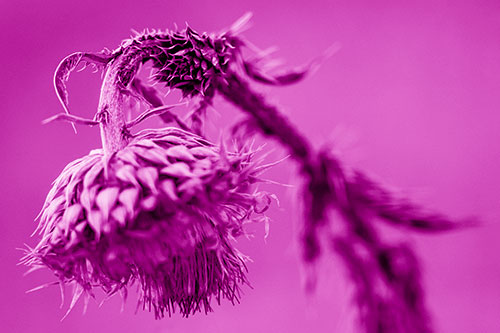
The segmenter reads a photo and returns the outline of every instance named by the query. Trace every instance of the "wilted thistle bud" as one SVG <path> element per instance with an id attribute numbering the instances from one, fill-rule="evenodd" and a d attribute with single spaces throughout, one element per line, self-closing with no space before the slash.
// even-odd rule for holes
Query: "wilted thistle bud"
<path id="1" fill-rule="evenodd" d="M 76 282 L 75 298 L 83 294 L 88 298 L 95 286 L 101 287 L 108 295 L 124 291 L 136 280 L 140 285 L 140 304 L 154 311 L 157 319 L 178 309 L 184 317 L 201 310 L 211 311 L 210 301 L 212 297 L 238 301 L 240 285 L 247 282 L 245 275 L 245 258 L 229 241 L 243 232 L 242 225 L 262 213 L 270 203 L 266 193 L 250 193 L 249 188 L 260 168 L 251 163 L 253 153 L 247 149 L 230 153 L 193 134 L 174 128 L 141 131 L 126 147 L 107 158 L 101 149 L 91 151 L 90 154 L 68 164 L 54 183 L 40 214 L 39 232 L 43 235 L 40 243 L 26 255 L 25 262 L 33 266 L 45 266 L 54 271 L 61 283 Z"/>

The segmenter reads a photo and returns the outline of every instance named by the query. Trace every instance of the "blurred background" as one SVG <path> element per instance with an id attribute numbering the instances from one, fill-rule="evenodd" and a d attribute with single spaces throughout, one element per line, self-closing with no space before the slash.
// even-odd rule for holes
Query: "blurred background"
<path id="1" fill-rule="evenodd" d="M 270 236 L 264 241 L 264 226 L 255 226 L 255 239 L 238 241 L 239 248 L 254 260 L 248 266 L 253 289 L 244 286 L 241 304 L 234 306 L 225 301 L 208 315 L 197 314 L 187 319 L 176 316 L 158 321 L 148 312 L 139 311 L 136 315 L 134 294 L 120 314 L 120 298 L 112 298 L 100 308 L 91 302 L 87 314 L 81 315 L 82 303 L 61 323 L 68 304 L 60 310 L 59 288 L 55 286 L 27 295 L 25 291 L 54 279 L 50 272 L 39 271 L 23 278 L 26 267 L 16 266 L 24 243 L 34 246 L 39 238 L 29 238 L 36 225 L 35 218 L 53 181 L 67 163 L 100 146 L 99 129 L 79 126 L 77 136 L 65 122 L 41 126 L 42 120 L 62 111 L 52 85 L 53 72 L 61 59 L 74 51 L 99 51 L 105 47 L 115 49 L 132 29 L 185 27 L 187 21 L 196 31 L 218 32 L 249 11 L 254 12 L 252 28 L 242 34 L 260 48 L 279 47 L 274 56 L 285 61 L 284 67 L 304 64 L 337 42 L 342 48 L 315 73 L 296 85 L 282 88 L 257 87 L 318 146 L 329 143 L 350 165 L 370 173 L 422 203 L 456 217 L 479 216 L 484 223 L 478 228 L 441 235 L 409 235 L 402 238 L 414 245 L 421 259 L 428 306 L 433 314 L 436 332 L 500 332 L 499 190 L 500 150 L 500 1 L 316 1 L 93 1 L 0 1 L 1 50 L 0 185 L 2 273 L 0 277 L 0 325 L 2 332 L 307 332 L 355 332 L 356 311 L 351 301 L 352 288 L 339 258 L 326 256 L 318 270 L 319 280 L 315 295 L 307 295 L 303 288 L 297 236 L 300 218 L 294 191 L 278 186 L 265 187 L 279 196 L 281 205 L 270 208 Z M 91 118 L 97 109 L 101 75 L 86 71 L 74 74 L 69 82 L 70 108 L 74 114 Z M 226 127 L 239 113 L 219 99 L 212 117 L 212 131 Z M 266 174 L 267 178 L 290 184 L 299 183 L 292 162 L 285 161 Z M 274 150 L 269 161 L 286 155 L 271 141 L 267 147 Z"/>

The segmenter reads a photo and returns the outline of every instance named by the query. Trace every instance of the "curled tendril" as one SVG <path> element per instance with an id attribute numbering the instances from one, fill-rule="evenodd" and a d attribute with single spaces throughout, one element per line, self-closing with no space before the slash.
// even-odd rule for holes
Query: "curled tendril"
<path id="1" fill-rule="evenodd" d="M 111 59 L 111 57 L 107 56 L 105 51 L 98 53 L 94 53 L 76 52 L 64 58 L 59 64 L 54 75 L 54 85 L 58 99 L 63 107 L 66 114 L 70 114 L 68 106 L 68 94 L 66 86 L 66 82 L 68 81 L 70 75 L 79 65 L 83 63 L 82 71 L 89 65 L 93 66 L 96 71 L 103 68 Z M 76 129 L 72 122 L 73 127 L 76 133 Z"/>

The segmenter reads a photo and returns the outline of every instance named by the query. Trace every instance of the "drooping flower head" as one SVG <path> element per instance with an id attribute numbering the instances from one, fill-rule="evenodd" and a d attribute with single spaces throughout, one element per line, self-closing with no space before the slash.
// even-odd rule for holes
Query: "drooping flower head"
<path id="1" fill-rule="evenodd" d="M 87 297 L 97 285 L 107 293 L 126 292 L 126 288 L 136 280 L 141 286 L 140 302 L 161 317 L 176 310 L 186 316 L 197 311 L 210 311 L 210 298 L 226 298 L 233 302 L 238 301 L 240 285 L 247 282 L 245 275 L 245 258 L 231 243 L 231 239 L 244 233 L 243 224 L 259 217 L 269 203 L 267 194 L 249 191 L 260 169 L 252 163 L 253 152 L 247 149 L 231 153 L 211 144 L 199 136 L 174 128 L 141 131 L 126 147 L 106 159 L 101 149 L 91 151 L 88 155 L 69 163 L 54 183 L 41 212 L 39 228 L 43 240 L 25 257 L 29 265 L 45 265 L 55 272 L 61 283 L 77 282 L 80 293 L 85 292 Z"/>

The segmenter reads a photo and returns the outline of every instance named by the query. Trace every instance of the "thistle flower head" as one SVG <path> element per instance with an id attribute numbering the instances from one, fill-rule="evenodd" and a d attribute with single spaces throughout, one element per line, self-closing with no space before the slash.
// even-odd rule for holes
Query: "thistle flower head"
<path id="1" fill-rule="evenodd" d="M 231 153 L 213 145 L 202 138 L 175 128 L 140 131 L 126 147 L 106 159 L 100 149 L 68 164 L 54 183 L 41 212 L 38 231 L 42 236 L 40 243 L 25 256 L 24 262 L 33 266 L 47 266 L 56 273 L 61 284 L 75 282 L 79 287 L 79 294 L 91 295 L 94 287 L 99 286 L 109 295 L 122 291 L 136 281 L 141 287 L 140 304 L 154 311 L 157 318 L 178 310 L 184 317 L 199 311 L 211 311 L 210 301 L 212 297 L 238 301 L 240 285 L 247 282 L 245 275 L 245 258 L 230 242 L 231 238 L 244 234 L 243 225 L 263 212 L 268 204 L 266 193 L 249 193 L 250 185 L 255 182 L 258 169 L 252 162 L 253 151 L 245 149 Z"/>

